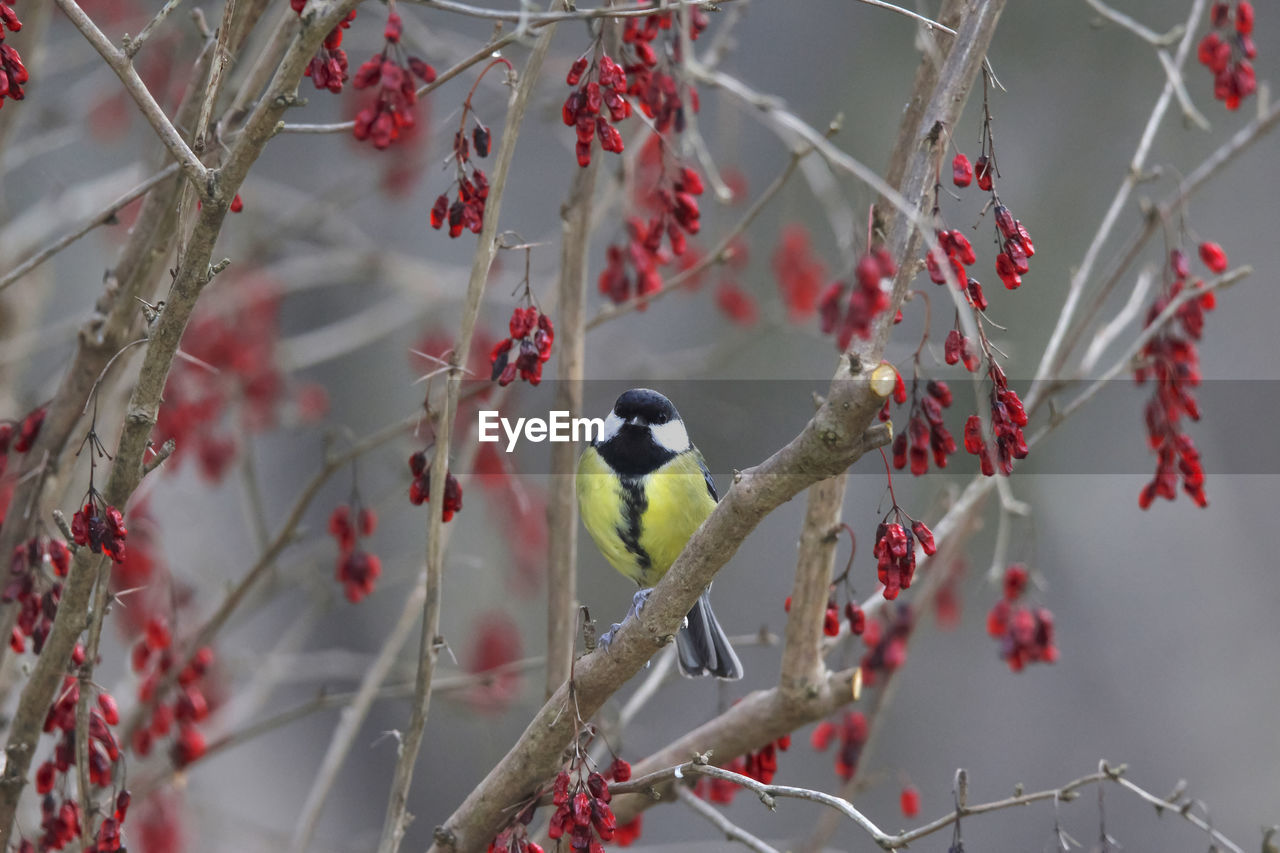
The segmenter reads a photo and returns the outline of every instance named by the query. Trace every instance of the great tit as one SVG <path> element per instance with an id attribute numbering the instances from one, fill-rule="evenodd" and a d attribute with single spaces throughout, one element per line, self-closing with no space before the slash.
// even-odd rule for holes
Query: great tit
<path id="1" fill-rule="evenodd" d="M 673 404 L 664 395 L 649 389 L 631 389 L 620 395 L 604 423 L 603 435 L 584 450 L 577 465 L 576 488 L 581 517 L 589 533 L 607 560 L 622 574 L 640 586 L 628 615 L 638 612 L 652 587 L 662 578 L 719 499 L 702 455 L 690 441 L 684 424 Z M 744 670 L 712 611 L 707 588 L 701 595 L 676 636 L 679 668 L 685 676 L 714 675 L 723 679 L 740 679 Z"/>

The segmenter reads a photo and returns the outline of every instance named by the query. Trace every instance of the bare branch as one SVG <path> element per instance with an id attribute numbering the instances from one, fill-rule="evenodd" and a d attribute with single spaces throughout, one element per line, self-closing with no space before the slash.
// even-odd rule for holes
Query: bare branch
<path id="1" fill-rule="evenodd" d="M 55 0 L 58 6 L 97 51 L 120 79 L 125 88 L 153 129 L 187 176 L 202 194 L 206 192 L 207 170 L 165 114 L 135 70 L 129 56 L 117 49 L 74 0 Z"/>
<path id="2" fill-rule="evenodd" d="M 712 805 L 696 796 L 689 788 L 679 785 L 676 789 L 677 797 L 693 811 L 707 820 L 724 834 L 728 840 L 736 841 L 757 853 L 782 853 L 778 849 L 773 847 L 733 822 Z"/>
<path id="3" fill-rule="evenodd" d="M 0 292 L 97 227 L 111 223 L 121 208 L 145 194 L 162 182 L 175 174 L 178 169 L 178 164 L 174 163 L 148 178 L 138 185 L 113 201 L 102 210 L 83 221 L 79 226 L 43 247 L 0 277 Z"/>
<path id="4" fill-rule="evenodd" d="M 131 37 L 127 35 L 123 38 L 123 53 L 130 61 L 138 53 L 154 31 L 183 0 L 167 0 L 164 4 L 146 24 L 136 37 Z"/>

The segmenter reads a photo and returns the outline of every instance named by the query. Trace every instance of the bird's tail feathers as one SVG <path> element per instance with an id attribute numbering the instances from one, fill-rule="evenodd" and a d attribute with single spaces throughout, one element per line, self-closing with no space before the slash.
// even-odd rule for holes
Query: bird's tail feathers
<path id="1" fill-rule="evenodd" d="M 686 676 L 695 677 L 709 674 L 725 680 L 738 680 L 744 673 L 741 664 L 711 608 L 708 590 L 704 591 L 688 614 L 686 623 L 676 635 L 677 657 L 681 673 Z"/>

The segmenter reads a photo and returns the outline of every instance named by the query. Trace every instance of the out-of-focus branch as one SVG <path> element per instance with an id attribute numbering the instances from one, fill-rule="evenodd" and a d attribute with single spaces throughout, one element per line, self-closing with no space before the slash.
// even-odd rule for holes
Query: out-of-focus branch
<path id="1" fill-rule="evenodd" d="M 657 14 L 667 14 L 684 7 L 700 8 L 706 11 L 719 11 L 719 7 L 735 0 L 673 0 L 667 3 L 638 7 L 623 7 L 607 6 L 596 8 L 556 12 L 508 11 L 475 6 L 451 0 L 404 0 L 410 3 L 475 18 L 533 25 L 543 25 L 568 21 L 593 20 L 602 18 L 619 19 L 645 17 Z"/>
<path id="2" fill-rule="evenodd" d="M 361 726 L 369 711 L 419 616 L 425 594 L 425 583 L 418 583 L 406 599 L 400 615 L 372 665 L 368 669 L 351 704 L 343 709 L 341 720 L 330 741 L 323 760 L 307 795 L 290 843 L 290 851 L 304 851 L 309 847 L 325 800 L 353 744 Z"/>
<path id="3" fill-rule="evenodd" d="M 55 0 L 58 6 L 90 43 L 121 80 L 125 88 L 157 135 L 202 196 L 206 193 L 207 170 L 156 101 L 134 68 L 128 55 L 115 47 L 74 0 Z"/>
<path id="4" fill-rule="evenodd" d="M 430 476 L 429 493 L 438 497 L 430 502 L 428 527 L 426 590 L 416 689 L 408 729 L 404 732 L 378 849 L 379 853 L 394 853 L 399 847 L 410 818 L 407 808 L 409 788 L 427 720 L 433 675 L 438 654 L 437 640 L 444 561 L 443 524 L 443 496 L 449 465 L 450 438 L 459 400 L 462 366 L 467 358 L 488 275 L 498 248 L 497 238 L 502 201 L 524 115 L 556 28 L 551 24 L 540 35 L 511 94 L 484 215 L 462 312 L 459 332 L 452 352 L 443 409 L 435 423 L 435 449 Z"/>
<path id="5" fill-rule="evenodd" d="M 585 363 L 587 264 L 593 209 L 592 202 L 600 157 L 594 157 L 588 165 L 576 171 L 567 199 L 561 209 L 562 239 L 559 287 L 556 410 L 568 411 L 571 418 L 582 416 Z M 576 444 L 556 443 L 551 446 L 550 475 L 547 499 L 548 547 L 548 600 L 546 698 L 569 676 L 577 626 L 576 609 L 576 584 L 578 521 L 575 481 Z"/>
<path id="6" fill-rule="evenodd" d="M 1280 103 L 1275 103 L 1241 128 L 1182 179 L 1173 193 L 1146 216 L 1142 226 L 1118 254 L 1119 259 L 1103 281 L 1087 308 L 1079 317 L 1065 336 L 1060 363 L 1065 364 L 1066 359 L 1092 325 L 1094 320 L 1129 268 L 1137 259 L 1146 243 L 1156 232 L 1162 222 L 1167 221 L 1193 193 L 1250 147 L 1280 125 Z M 1054 374 L 1033 387 L 1024 404 L 1030 415 L 1071 377 L 1059 367 Z"/>
<path id="7" fill-rule="evenodd" d="M 1173 97 L 1175 88 L 1172 78 L 1167 81 L 1151 113 L 1129 165 L 1128 171 L 1089 246 L 1081 263 L 1069 280 L 1067 296 L 1035 374 L 1035 383 L 1027 394 L 1026 405 L 1028 412 L 1047 394 L 1047 385 L 1059 372 L 1069 352 L 1063 348 L 1064 340 L 1074 321 L 1076 312 L 1099 256 L 1134 188 L 1140 179 L 1157 131 Z M 1202 17 L 1206 0 L 1193 0 L 1184 33 L 1174 57 L 1175 68 L 1179 69 L 1184 65 L 1195 31 L 1196 22 Z"/>
<path id="8" fill-rule="evenodd" d="M 103 209 L 84 220 L 80 225 L 41 248 L 0 277 L 0 292 L 94 229 L 112 222 L 121 208 L 147 193 L 177 172 L 179 164 L 173 163 L 148 178 L 112 202 Z"/>

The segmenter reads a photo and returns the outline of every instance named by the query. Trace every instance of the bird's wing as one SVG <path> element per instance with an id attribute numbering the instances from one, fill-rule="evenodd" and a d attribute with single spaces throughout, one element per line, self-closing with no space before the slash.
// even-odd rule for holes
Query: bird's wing
<path id="1" fill-rule="evenodd" d="M 718 502 L 718 494 L 711 474 L 701 453 L 695 449 L 695 453 L 698 464 L 703 474 L 708 491 L 713 501 Z"/>

